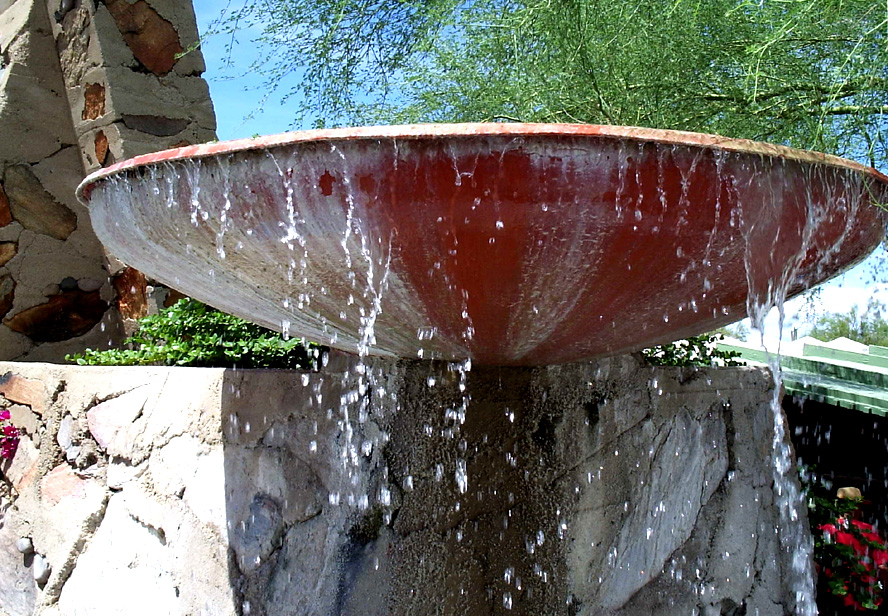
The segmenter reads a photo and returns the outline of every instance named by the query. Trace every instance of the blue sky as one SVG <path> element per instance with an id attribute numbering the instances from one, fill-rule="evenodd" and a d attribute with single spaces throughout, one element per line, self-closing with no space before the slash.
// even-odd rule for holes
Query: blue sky
<path id="1" fill-rule="evenodd" d="M 217 133 L 220 140 L 226 140 L 285 132 L 289 130 L 294 115 L 287 106 L 281 106 L 280 96 L 270 98 L 263 104 L 266 93 L 262 88 L 262 79 L 249 68 L 257 57 L 257 50 L 251 39 L 251 32 L 245 31 L 238 36 L 230 57 L 226 50 L 229 38 L 223 35 L 207 37 L 202 44 L 202 50 L 207 67 L 205 77 L 209 83 L 217 117 Z M 201 33 L 205 33 L 229 3 L 224 0 L 194 0 L 195 13 Z M 237 4 L 239 0 L 232 0 L 231 5 Z"/>
<path id="2" fill-rule="evenodd" d="M 201 48 L 208 68 L 204 76 L 209 83 L 217 117 L 219 139 L 224 140 L 279 133 L 304 127 L 290 127 L 294 116 L 289 105 L 281 105 L 279 96 L 272 96 L 263 104 L 266 93 L 262 88 L 261 78 L 249 68 L 257 56 L 257 50 L 251 39 L 250 33 L 246 31 L 240 34 L 229 59 L 225 47 L 229 40 L 221 36 L 208 37 Z M 840 312 L 849 310 L 855 304 L 865 307 L 867 300 L 873 295 L 888 303 L 888 256 L 881 250 L 854 269 L 822 286 L 818 306 L 819 312 Z M 208 27 L 221 13 L 229 3 L 225 0 L 193 0 L 201 33 L 206 32 Z M 787 339 L 794 326 L 803 336 L 811 316 L 804 311 L 804 301 L 796 300 L 787 306 L 787 323 L 782 336 Z M 777 311 L 769 317 L 766 327 L 766 338 L 777 338 Z M 228 59 L 233 66 L 224 67 Z"/>

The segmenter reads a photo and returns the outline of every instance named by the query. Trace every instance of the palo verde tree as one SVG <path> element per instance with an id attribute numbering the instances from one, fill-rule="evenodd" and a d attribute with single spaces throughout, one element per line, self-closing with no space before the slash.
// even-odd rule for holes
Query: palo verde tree
<path id="1" fill-rule="evenodd" d="M 621 124 L 709 132 L 831 152 L 884 167 L 888 155 L 883 128 L 888 107 L 888 6 L 872 0 L 476 0 L 245 0 L 240 8 L 224 14 L 214 29 L 239 37 L 255 31 L 266 56 L 250 69 L 264 73 L 268 91 L 277 88 L 288 74 L 302 75 L 297 86 L 287 94 L 296 102 L 295 126 L 443 121 L 528 121 Z"/>

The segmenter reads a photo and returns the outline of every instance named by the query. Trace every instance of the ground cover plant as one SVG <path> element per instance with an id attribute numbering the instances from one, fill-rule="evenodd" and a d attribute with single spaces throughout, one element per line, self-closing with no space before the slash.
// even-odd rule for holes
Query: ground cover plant
<path id="1" fill-rule="evenodd" d="M 88 349 L 82 354 L 68 355 L 67 359 L 81 365 L 157 365 L 180 366 L 257 368 L 314 369 L 322 348 L 298 338 L 289 338 L 215 309 L 190 298 L 185 298 L 156 314 L 140 319 L 138 329 L 124 344 L 124 348 L 101 350 Z"/>

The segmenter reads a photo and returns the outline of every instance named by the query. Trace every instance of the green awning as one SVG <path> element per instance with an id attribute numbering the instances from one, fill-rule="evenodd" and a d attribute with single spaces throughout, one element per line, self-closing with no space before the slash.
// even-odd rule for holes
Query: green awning
<path id="1" fill-rule="evenodd" d="M 830 347 L 827 342 L 822 344 L 805 342 L 800 353 L 798 349 L 791 350 L 779 357 L 786 393 L 841 407 L 882 416 L 888 415 L 888 348 L 870 346 L 868 354 Z M 754 348 L 731 341 L 718 343 L 719 350 L 738 352 L 742 359 L 750 363 L 768 364 L 768 355 L 762 348 Z"/>

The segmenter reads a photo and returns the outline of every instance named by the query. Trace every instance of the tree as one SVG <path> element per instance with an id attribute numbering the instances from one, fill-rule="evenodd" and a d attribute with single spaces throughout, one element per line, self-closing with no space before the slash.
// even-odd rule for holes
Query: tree
<path id="1" fill-rule="evenodd" d="M 247 27 L 255 28 L 266 59 L 251 69 L 263 72 L 267 88 L 275 89 L 286 75 L 300 72 L 302 80 L 287 96 L 299 95 L 295 123 L 322 125 L 432 121 L 481 121 L 504 120 L 622 124 L 710 132 L 826 151 L 882 165 L 888 156 L 882 127 L 888 108 L 888 6 L 868 0 L 632 0 L 472 0 L 245 0 L 244 6 L 221 17 L 216 29 L 236 36 Z"/>
<path id="2" fill-rule="evenodd" d="M 815 324 L 809 335 L 824 341 L 830 341 L 839 337 L 845 337 L 869 345 L 888 346 L 888 321 L 884 320 L 888 312 L 888 305 L 870 297 L 865 311 L 861 313 L 856 305 L 846 314 L 839 314 L 829 313 L 820 318 Z"/>

